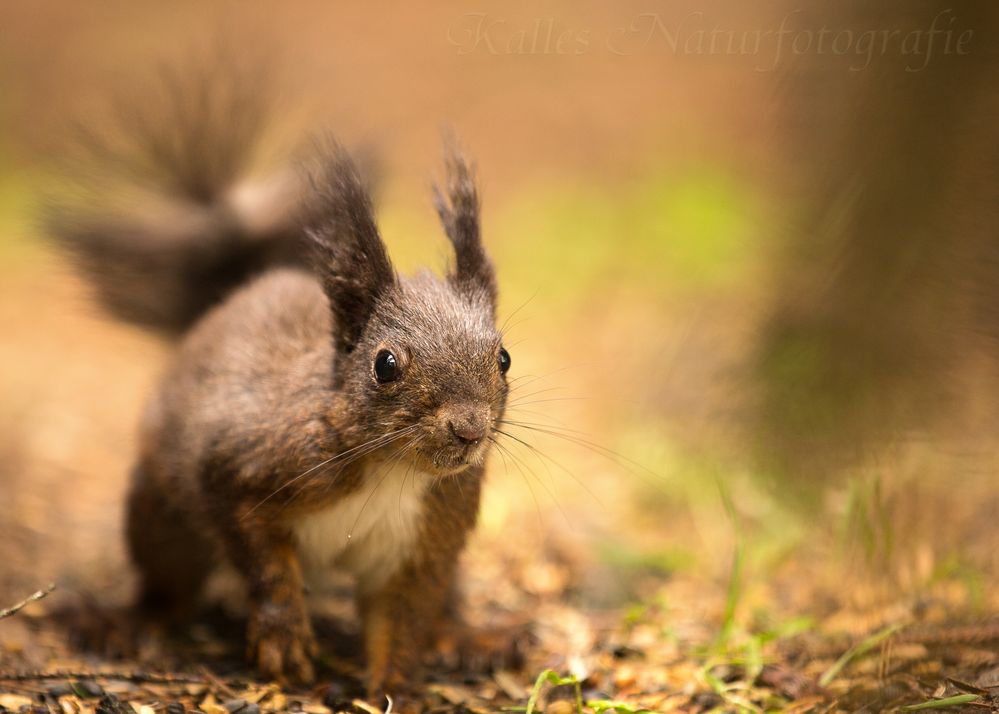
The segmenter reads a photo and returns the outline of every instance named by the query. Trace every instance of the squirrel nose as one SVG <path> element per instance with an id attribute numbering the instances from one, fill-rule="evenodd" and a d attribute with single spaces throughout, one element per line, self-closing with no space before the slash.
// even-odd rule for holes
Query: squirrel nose
<path id="1" fill-rule="evenodd" d="M 448 418 L 447 423 L 451 433 L 461 441 L 467 443 L 476 443 L 485 437 L 488 425 L 488 417 L 487 413 L 469 408 L 453 412 Z"/>

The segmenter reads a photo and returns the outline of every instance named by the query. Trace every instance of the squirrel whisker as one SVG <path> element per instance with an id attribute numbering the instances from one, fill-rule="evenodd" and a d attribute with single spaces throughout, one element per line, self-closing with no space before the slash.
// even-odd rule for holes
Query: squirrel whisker
<path id="1" fill-rule="evenodd" d="M 630 474 L 639 478 L 659 492 L 663 492 L 660 475 L 642 464 L 598 443 L 589 440 L 578 434 L 584 433 L 576 430 L 548 425 L 508 420 L 498 420 L 499 424 L 515 427 L 538 432 L 564 440 L 586 449 L 609 460 Z"/>
<path id="2" fill-rule="evenodd" d="M 560 469 L 569 476 L 588 494 L 593 498 L 596 503 L 602 506 L 603 504 L 600 498 L 571 470 L 563 464 L 523 439 L 500 429 L 494 428 L 494 432 L 504 435 L 527 448 L 544 466 L 551 477 L 551 472 L 547 465 L 546 460 L 550 462 Z"/>
<path id="3" fill-rule="evenodd" d="M 245 520 L 259 508 L 276 495 L 305 477 L 345 456 L 352 455 L 351 459 L 339 465 L 345 465 L 365 454 L 395 440 L 416 429 L 414 425 L 373 439 L 360 445 L 339 453 L 308 469 L 283 484 L 251 508 L 240 519 Z M 353 454 L 364 447 L 370 447 L 360 454 Z M 301 491 L 299 489 L 293 498 Z"/>
<path id="4" fill-rule="evenodd" d="M 510 474 L 509 463 L 507 459 L 507 455 L 508 451 L 507 447 L 496 438 L 491 435 L 487 437 L 496 448 L 502 460 L 505 474 Z M 530 494 L 535 505 L 536 513 L 538 519 L 539 531 L 543 530 L 543 517 L 538 500 L 532 486 L 522 470 L 521 475 L 524 480 Z"/>
<path id="5" fill-rule="evenodd" d="M 397 464 L 398 465 L 408 452 L 413 451 L 415 442 L 407 442 L 384 461 L 381 468 L 377 471 L 375 475 L 381 474 L 375 486 L 368 494 L 357 514 L 353 523 L 348 531 L 347 537 L 350 539 L 356 526 L 360 519 L 365 509 L 373 497 L 385 480 L 392 472 Z"/>
<path id="6" fill-rule="evenodd" d="M 402 501 L 405 490 L 406 482 L 411 474 L 415 476 L 416 470 L 416 462 L 411 461 L 404 475 L 400 488 L 398 503 L 399 512 L 401 513 L 402 509 Z M 411 442 L 412 448 L 414 451 L 426 437 L 421 435 Z"/>
<path id="7" fill-rule="evenodd" d="M 328 459 L 322 471 L 313 474 L 313 478 L 320 477 L 327 477 L 332 469 L 337 469 L 341 471 L 358 460 L 407 436 L 417 430 L 417 426 L 413 425 L 389 433 L 371 440 L 349 450 L 354 453 L 343 452 L 337 456 L 350 455 L 346 460 L 334 463 Z M 289 501 L 294 501 L 308 486 L 308 482 L 300 485 Z M 328 492 L 334 485 L 335 479 L 328 478 L 324 492 Z"/>
<path id="8" fill-rule="evenodd" d="M 564 510 L 555 495 L 545 482 L 541 479 L 535 471 L 508 446 L 503 444 L 497 440 L 494 442 L 498 448 L 506 452 L 510 457 L 518 468 L 528 484 L 530 488 L 526 473 L 529 473 L 542 488 L 556 506 L 571 528 L 572 524 Z M 540 507 L 535 497 L 535 502 L 540 514 Z M 533 489 L 531 489 L 533 497 Z"/>

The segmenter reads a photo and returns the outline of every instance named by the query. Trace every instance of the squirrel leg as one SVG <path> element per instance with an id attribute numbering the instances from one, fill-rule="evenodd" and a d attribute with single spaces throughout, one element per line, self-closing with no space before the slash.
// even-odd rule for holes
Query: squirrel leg
<path id="1" fill-rule="evenodd" d="M 370 700 L 380 706 L 384 705 L 386 693 L 394 698 L 394 710 L 405 711 L 407 702 L 415 702 L 423 680 L 423 660 L 432 649 L 446 609 L 456 574 L 457 551 L 451 554 L 438 552 L 431 561 L 421 560 L 405 566 L 383 586 L 373 590 L 361 586 L 358 596 L 358 608 L 362 619 L 367 663 L 367 691 Z"/>
<path id="2" fill-rule="evenodd" d="M 474 525 L 479 503 L 481 476 L 481 471 L 468 474 L 460 481 L 456 478 L 439 480 L 425 495 L 425 512 L 418 539 L 408 561 L 384 583 L 358 583 L 358 608 L 364 628 L 368 670 L 367 689 L 370 700 L 380 706 L 384 705 L 384 694 L 391 694 L 397 711 L 418 711 L 423 678 L 422 665 L 426 655 L 430 654 L 447 618 L 454 615 L 456 608 L 456 583 L 459 558 L 469 532 Z"/>
<path id="3" fill-rule="evenodd" d="M 222 535 L 230 561 L 244 577 L 249 586 L 251 610 L 247 633 L 248 654 L 262 675 L 283 682 L 306 684 L 314 680 L 313 657 L 318 653 L 305 602 L 302 575 L 293 539 L 286 529 L 237 509 L 222 521 L 229 526 Z"/>
<path id="4" fill-rule="evenodd" d="M 132 484 L 127 503 L 126 524 L 126 537 L 129 553 L 139 573 L 138 608 L 142 614 L 171 622 L 188 617 L 194 609 L 203 585 L 215 563 L 214 548 L 181 508 L 174 506 L 140 465 L 132 473 Z"/>

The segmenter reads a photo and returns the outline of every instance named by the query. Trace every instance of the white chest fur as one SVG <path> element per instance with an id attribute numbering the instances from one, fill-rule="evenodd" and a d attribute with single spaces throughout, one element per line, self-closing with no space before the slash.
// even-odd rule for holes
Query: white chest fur
<path id="1" fill-rule="evenodd" d="M 411 464 L 410 463 L 374 464 L 365 473 L 362 488 L 324 510 L 308 515 L 295 524 L 299 553 L 307 573 L 319 573 L 332 567 L 340 568 L 356 576 L 361 587 L 378 587 L 394 574 L 412 553 L 415 546 L 423 510 L 423 496 L 432 479 L 428 474 L 415 470 Z"/>

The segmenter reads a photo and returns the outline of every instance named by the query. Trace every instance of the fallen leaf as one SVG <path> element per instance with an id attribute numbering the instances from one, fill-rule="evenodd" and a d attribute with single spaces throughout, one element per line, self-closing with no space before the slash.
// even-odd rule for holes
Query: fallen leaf
<path id="1" fill-rule="evenodd" d="M 506 670 L 500 670 L 494 673 L 493 679 L 507 697 L 511 699 L 518 700 L 526 696 L 528 692 L 528 688 L 515 678 L 515 676 Z"/>
<path id="2" fill-rule="evenodd" d="M 228 711 L 218 702 L 213 693 L 209 693 L 201 702 L 199 706 L 200 710 L 207 714 L 228 714 Z"/>
<path id="3" fill-rule="evenodd" d="M 303 705 L 302 710 L 308 714 L 333 714 L 331 709 L 321 704 L 315 703 L 311 703 Z"/>
<path id="4" fill-rule="evenodd" d="M 0 707 L 14 711 L 18 711 L 23 706 L 31 707 L 32 701 L 29 697 L 13 694 L 0 694 Z"/>
<path id="5" fill-rule="evenodd" d="M 383 711 L 369 704 L 365 701 L 360 699 L 355 699 L 351 702 L 354 706 L 364 711 L 368 714 L 386 714 Z"/>

